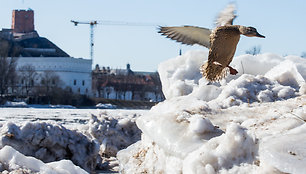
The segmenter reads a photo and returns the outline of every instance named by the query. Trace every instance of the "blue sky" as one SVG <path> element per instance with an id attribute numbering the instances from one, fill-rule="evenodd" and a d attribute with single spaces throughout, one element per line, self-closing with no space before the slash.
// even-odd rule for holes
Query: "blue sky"
<path id="1" fill-rule="evenodd" d="M 256 27 L 258 32 L 267 37 L 265 39 L 257 38 L 249 38 L 242 36 L 237 48 L 236 56 L 245 54 L 245 51 L 254 46 L 261 46 L 261 53 L 275 53 L 281 55 L 300 55 L 306 51 L 306 1 L 300 0 L 238 0 L 234 1 L 224 0 L 156 0 L 152 1 L 140 0 L 114 0 L 110 1 L 100 0 L 8 0 L 0 0 L 0 28 L 11 28 L 11 17 L 13 9 L 33 9 L 35 14 L 35 28 L 41 37 L 46 37 L 65 51 L 71 56 L 78 58 L 89 58 L 89 41 L 90 31 L 88 25 L 80 25 L 76 27 L 69 20 L 89 21 L 94 20 L 104 21 L 104 20 L 159 24 L 168 26 L 177 25 L 194 25 L 208 28 L 212 28 L 214 20 L 220 10 L 221 10 L 230 2 L 235 2 L 237 6 L 237 17 L 233 24 L 236 24 Z M 183 52 L 195 49 L 200 49 L 207 50 L 206 48 L 198 46 L 182 46 L 180 44 L 163 37 L 157 33 L 157 27 L 153 26 L 140 27 L 122 26 L 112 26 L 98 25 L 95 30 L 94 64 L 99 64 L 102 66 L 109 66 L 113 68 L 125 68 L 126 64 L 130 62 L 132 70 L 145 71 L 156 71 L 159 63 L 166 60 L 177 56 L 180 46 Z"/>

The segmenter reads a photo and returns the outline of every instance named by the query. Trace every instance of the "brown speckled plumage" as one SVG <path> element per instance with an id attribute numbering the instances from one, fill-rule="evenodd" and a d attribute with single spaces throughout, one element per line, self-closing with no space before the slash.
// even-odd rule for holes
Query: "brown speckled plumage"
<path id="1" fill-rule="evenodd" d="M 236 50 L 236 47 L 239 41 L 240 37 L 240 35 L 239 26 L 235 25 L 231 25 L 229 26 L 222 26 L 217 28 L 211 33 L 210 38 L 211 46 L 209 50 L 208 62 L 201 66 L 201 73 L 202 73 L 204 77 L 210 81 L 217 81 L 223 78 L 227 75 L 228 71 L 227 65 L 228 66 L 232 60 Z"/>

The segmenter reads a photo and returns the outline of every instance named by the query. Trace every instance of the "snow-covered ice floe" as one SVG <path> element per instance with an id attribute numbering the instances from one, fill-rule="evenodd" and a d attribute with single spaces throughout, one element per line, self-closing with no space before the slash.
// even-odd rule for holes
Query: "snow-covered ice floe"
<path id="1" fill-rule="evenodd" d="M 306 115 L 306 59 L 294 56 L 282 57 L 274 54 L 246 55 L 235 57 L 231 65 L 238 70 L 239 74 L 235 76 L 230 76 L 218 83 L 210 83 L 201 77 L 199 67 L 207 58 L 207 52 L 201 51 L 190 51 L 185 54 L 161 63 L 158 70 L 160 75 L 166 100 L 153 107 L 149 112 L 136 120 L 136 124 L 142 131 L 141 140 L 133 144 L 126 149 L 119 151 L 117 155 L 121 173 L 182 173 L 186 174 L 209 173 L 303 173 L 306 169 L 306 131 L 305 127 Z"/>
<path id="2" fill-rule="evenodd" d="M 0 151 L 0 169 L 1 173 L 34 173 L 55 174 L 87 174 L 87 172 L 79 167 L 74 165 L 70 160 L 63 160 L 55 162 L 45 163 L 33 157 L 28 157 L 19 152 L 10 146 L 4 146 Z"/>
<path id="3" fill-rule="evenodd" d="M 22 154 L 27 156 L 31 156 L 41 160 L 36 163 L 42 164 L 42 161 L 47 163 L 62 160 L 64 159 L 69 160 L 89 172 L 95 170 L 97 164 L 99 148 L 99 144 L 95 141 L 90 139 L 86 136 L 79 132 L 67 129 L 61 125 L 52 124 L 44 122 L 29 122 L 21 126 L 18 126 L 12 122 L 8 122 L 0 128 L 0 148 L 4 148 L 6 146 L 10 146 L 15 149 Z M 10 161 L 4 157 L 2 159 L 5 164 L 6 165 L 15 163 L 14 162 L 15 157 L 14 157 L 15 151 L 9 149 L 9 152 L 14 152 L 12 155 L 12 161 Z M 35 171 L 41 171 L 36 168 L 29 166 L 29 169 Z M 23 167 L 23 161 L 20 162 L 15 164 Z M 24 164 L 29 163 L 27 159 L 33 159 L 31 158 L 25 158 Z M 68 162 L 62 162 L 57 165 L 61 165 Z M 50 163 L 49 166 L 57 166 Z M 21 156 L 18 152 L 16 156 Z"/>

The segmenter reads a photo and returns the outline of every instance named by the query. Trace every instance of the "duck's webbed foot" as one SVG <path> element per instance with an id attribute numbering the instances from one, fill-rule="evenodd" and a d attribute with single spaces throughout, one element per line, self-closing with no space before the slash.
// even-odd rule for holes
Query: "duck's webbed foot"
<path id="1" fill-rule="evenodd" d="M 239 72 L 237 70 L 228 65 L 227 67 L 230 69 L 230 73 L 231 75 L 235 75 Z M 223 65 L 218 62 L 214 61 L 213 64 L 217 65 L 223 67 L 221 66 Z"/>
<path id="2" fill-rule="evenodd" d="M 235 75 L 239 72 L 237 70 L 228 65 L 227 67 L 230 69 L 230 73 L 231 75 Z"/>

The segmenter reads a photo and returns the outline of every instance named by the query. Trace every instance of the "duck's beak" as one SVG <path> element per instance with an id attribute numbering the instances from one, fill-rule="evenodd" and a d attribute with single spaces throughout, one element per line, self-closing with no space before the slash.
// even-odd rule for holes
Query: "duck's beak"
<path id="1" fill-rule="evenodd" d="M 262 35 L 257 32 L 256 35 L 256 37 L 264 38 L 266 37 Z"/>

